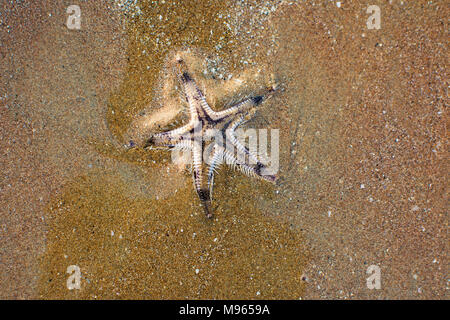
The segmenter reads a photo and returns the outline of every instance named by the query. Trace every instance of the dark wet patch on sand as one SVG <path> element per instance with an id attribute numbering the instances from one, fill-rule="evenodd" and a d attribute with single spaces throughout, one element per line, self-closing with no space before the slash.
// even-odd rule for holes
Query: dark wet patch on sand
<path id="1" fill-rule="evenodd" d="M 195 195 L 189 183 L 166 200 L 150 200 L 146 198 L 130 197 L 128 188 L 114 173 L 94 172 L 88 176 L 79 177 L 67 185 L 61 197 L 54 200 L 50 207 L 49 232 L 47 239 L 47 249 L 41 260 L 43 273 L 39 285 L 41 298 L 76 298 L 80 299 L 139 298 L 167 299 L 172 298 L 279 298 L 300 298 L 303 293 L 304 283 L 301 278 L 307 259 L 301 234 L 287 225 L 276 223 L 263 212 L 255 209 L 256 198 L 252 184 L 243 182 L 238 178 L 224 178 L 225 174 L 217 181 L 218 191 L 230 200 L 222 203 L 214 220 L 207 220 L 195 200 Z M 66 284 L 69 275 L 65 271 L 69 265 L 77 265 L 82 270 L 81 290 L 68 290 Z M 224 187 L 230 183 L 235 184 L 239 192 Z"/>

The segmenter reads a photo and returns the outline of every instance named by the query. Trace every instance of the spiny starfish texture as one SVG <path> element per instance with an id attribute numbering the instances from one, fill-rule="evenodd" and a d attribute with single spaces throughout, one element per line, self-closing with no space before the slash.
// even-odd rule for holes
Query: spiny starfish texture
<path id="1" fill-rule="evenodd" d="M 206 100 L 205 96 L 191 76 L 183 59 L 176 58 L 176 68 L 177 77 L 184 92 L 184 97 L 189 108 L 190 120 L 186 125 L 170 131 L 152 134 L 146 142 L 144 147 L 155 146 L 186 150 L 191 153 L 193 178 L 195 188 L 204 209 L 207 218 L 212 218 L 211 198 L 215 169 L 224 162 L 250 176 L 258 177 L 269 182 L 275 182 L 277 176 L 265 173 L 266 166 L 258 160 L 258 157 L 240 142 L 236 134 L 237 127 L 249 119 L 254 112 L 255 108 L 272 94 L 274 88 L 269 88 L 265 94 L 248 97 L 222 111 L 217 112 L 211 109 Z M 249 161 L 243 161 L 232 152 L 228 146 L 232 146 Z"/>

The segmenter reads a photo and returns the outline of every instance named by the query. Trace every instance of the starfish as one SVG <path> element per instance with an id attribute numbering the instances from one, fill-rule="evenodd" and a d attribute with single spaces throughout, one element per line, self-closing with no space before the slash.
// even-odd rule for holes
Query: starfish
<path id="1" fill-rule="evenodd" d="M 211 218 L 212 214 L 211 204 L 214 175 L 218 166 L 224 162 L 250 176 L 257 177 L 270 182 L 275 182 L 277 176 L 265 173 L 266 165 L 259 161 L 256 155 L 240 142 L 236 133 L 236 129 L 253 115 L 255 108 L 270 96 L 275 89 L 270 87 L 265 94 L 247 97 L 237 103 L 233 104 L 223 111 L 214 111 L 207 102 L 204 94 L 199 88 L 189 72 L 183 59 L 178 57 L 175 61 L 177 65 L 176 69 L 177 77 L 181 85 L 190 116 L 189 122 L 183 126 L 170 131 L 151 134 L 144 144 L 144 148 L 153 146 L 171 149 L 180 149 L 191 153 L 194 186 L 205 212 L 206 217 Z M 224 145 L 233 147 L 251 161 L 245 161 L 235 156 L 234 152 Z M 213 141 L 207 144 L 211 137 Z M 129 145 L 133 145 L 132 140 Z"/>

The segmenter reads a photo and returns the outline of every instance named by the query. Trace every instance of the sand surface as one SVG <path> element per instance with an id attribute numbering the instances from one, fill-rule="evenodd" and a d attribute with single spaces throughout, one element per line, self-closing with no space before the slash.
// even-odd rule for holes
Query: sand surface
<path id="1" fill-rule="evenodd" d="M 367 29 L 367 4 L 344 1 L 200 1 L 194 6 L 187 1 L 183 3 L 117 0 L 81 2 L 81 29 L 69 30 L 66 23 L 70 1 L 28 1 L 0 3 L 0 169 L 0 299 L 168 299 L 172 298 L 209 299 L 447 299 L 448 274 L 447 155 L 448 22 L 449 8 L 446 1 L 372 1 L 381 9 L 381 29 Z M 190 68 L 216 110 L 233 99 L 232 80 L 244 78 L 241 93 L 253 92 L 257 83 L 277 81 L 277 93 L 261 107 L 246 127 L 280 129 L 280 166 L 278 185 L 253 180 L 226 167 L 219 169 L 214 188 L 215 219 L 206 220 L 192 185 L 190 174 L 171 163 L 170 154 L 161 150 L 124 149 L 131 127 L 144 113 L 167 122 L 166 128 L 174 128 L 186 119 L 176 102 L 179 94 L 167 62 L 177 51 L 189 49 L 196 53 Z M 81 271 L 81 289 L 67 289 L 68 267 L 75 264 Z M 369 289 L 367 269 L 374 264 L 381 269 L 381 289 Z"/>

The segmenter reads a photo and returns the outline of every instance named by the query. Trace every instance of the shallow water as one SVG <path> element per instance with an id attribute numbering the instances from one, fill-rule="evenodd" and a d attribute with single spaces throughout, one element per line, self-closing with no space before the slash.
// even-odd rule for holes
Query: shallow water
<path id="1" fill-rule="evenodd" d="M 200 0 L 196 6 L 145 1 L 120 7 L 120 1 L 82 6 L 82 30 L 68 30 L 63 23 L 66 8 L 45 3 L 21 7 L 3 6 L 12 32 L 1 36 L 10 47 L 2 49 L 2 85 L 6 89 L 2 99 L 2 141 L 4 181 L 2 185 L 2 243 L 7 243 L 2 253 L 2 296 L 9 298 L 244 298 L 254 299 L 314 298 L 443 298 L 445 294 L 446 224 L 444 207 L 446 174 L 443 164 L 445 121 L 446 42 L 442 23 L 444 2 L 425 2 L 381 4 L 382 29 L 368 30 L 366 8 L 358 4 L 325 2 L 319 4 L 271 1 L 224 2 L 220 5 Z M 280 88 L 272 98 L 261 105 L 248 127 L 280 129 L 280 168 L 277 186 L 250 179 L 225 167 L 220 169 L 215 181 L 213 221 L 204 217 L 189 173 L 171 164 L 169 153 L 161 150 L 124 149 L 129 129 L 142 111 L 155 115 L 169 105 L 174 121 L 159 129 L 174 127 L 185 120 L 175 85 L 167 61 L 177 51 L 189 49 L 194 53 L 191 68 L 211 104 L 219 109 L 233 97 L 224 88 L 225 80 L 245 77 L 242 92 L 252 92 L 255 85 L 274 79 Z M 369 290 L 366 284 L 368 266 L 379 265 L 382 271 L 382 290 Z M 67 290 L 68 265 L 79 265 L 82 275 L 81 290 Z M 48 18 L 22 21 L 32 11 Z"/>

